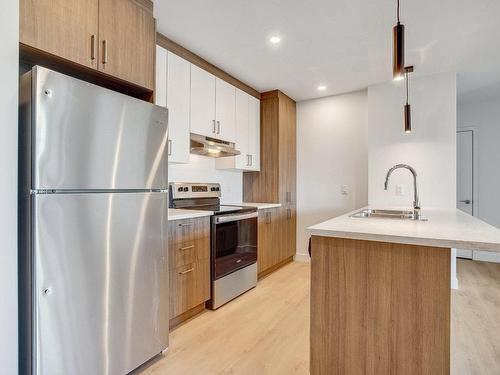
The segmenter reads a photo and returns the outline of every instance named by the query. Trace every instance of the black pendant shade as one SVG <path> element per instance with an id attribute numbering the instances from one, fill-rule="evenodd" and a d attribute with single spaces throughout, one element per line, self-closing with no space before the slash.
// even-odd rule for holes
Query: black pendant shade
<path id="1" fill-rule="evenodd" d="M 405 131 L 407 133 L 411 133 L 411 108 L 410 104 L 406 103 L 404 107 L 404 113 Z"/>
<path id="2" fill-rule="evenodd" d="M 405 132 L 407 133 L 411 133 L 412 129 L 411 128 L 411 107 L 409 103 L 409 77 L 410 69 L 412 72 L 412 67 L 410 67 L 405 69 L 405 73 L 406 95 L 406 103 L 404 107 L 404 120 Z"/>
<path id="3" fill-rule="evenodd" d="M 404 38 L 404 32 L 405 30 L 404 25 L 399 23 L 398 21 L 397 25 L 393 27 L 393 79 L 400 80 L 404 78 L 405 69 L 404 52 L 405 45 Z"/>

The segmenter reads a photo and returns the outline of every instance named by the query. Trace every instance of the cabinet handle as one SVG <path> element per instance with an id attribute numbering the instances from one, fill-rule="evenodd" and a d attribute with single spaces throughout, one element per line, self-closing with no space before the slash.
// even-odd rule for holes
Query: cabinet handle
<path id="1" fill-rule="evenodd" d="M 214 133 L 215 135 L 216 131 L 216 120 L 212 120 L 212 133 Z"/>
<path id="2" fill-rule="evenodd" d="M 191 226 L 194 224 L 191 222 L 187 222 L 189 223 L 180 223 L 178 224 L 180 228 L 181 227 Z"/>
<path id="3" fill-rule="evenodd" d="M 247 155 L 247 161 L 246 166 L 250 166 L 250 161 L 248 153 Z"/>
<path id="4" fill-rule="evenodd" d="M 191 245 L 191 246 L 182 247 L 177 250 L 182 251 L 183 251 L 187 250 L 192 249 L 196 246 L 195 245 Z"/>
<path id="5" fill-rule="evenodd" d="M 95 60 L 96 56 L 95 58 L 95 41 L 96 39 L 94 34 L 92 35 L 91 36 L 91 60 Z"/>
<path id="6" fill-rule="evenodd" d="M 217 121 L 217 134 L 220 134 L 221 124 L 220 126 L 220 121 Z"/>
<path id="7" fill-rule="evenodd" d="M 105 64 L 106 64 L 108 59 L 107 52 L 107 41 L 105 40 L 104 39 L 102 43 L 103 47 L 103 52 L 102 63 Z"/>
<path id="8" fill-rule="evenodd" d="M 193 269 L 195 268 L 190 268 L 190 269 L 183 271 L 179 272 L 179 275 L 184 275 L 189 273 L 195 270 Z"/>
<path id="9" fill-rule="evenodd" d="M 289 221 L 292 217 L 291 210 L 289 207 L 287 210 L 287 218 Z"/>
<path id="10" fill-rule="evenodd" d="M 167 150 L 168 156 L 171 156 L 172 154 L 172 140 L 169 139 L 167 145 Z"/>
<path id="11" fill-rule="evenodd" d="M 291 192 L 286 192 L 286 201 L 287 203 L 291 203 Z"/>
<path id="12" fill-rule="evenodd" d="M 267 216 L 267 224 L 270 224 L 271 222 L 271 213 L 269 210 L 266 214 Z"/>
<path id="13" fill-rule="evenodd" d="M 254 165 L 253 164 L 253 155 L 249 155 L 250 161 L 250 166 Z"/>

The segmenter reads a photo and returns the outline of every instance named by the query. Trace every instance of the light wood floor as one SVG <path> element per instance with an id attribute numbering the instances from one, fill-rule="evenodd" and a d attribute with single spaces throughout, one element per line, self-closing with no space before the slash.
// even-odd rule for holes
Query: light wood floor
<path id="1" fill-rule="evenodd" d="M 256 288 L 214 312 L 209 310 L 175 330 L 170 337 L 170 351 L 167 356 L 157 359 L 136 373 L 143 375 L 218 375 L 229 374 L 252 375 L 276 375 L 309 374 L 309 286 L 310 264 L 295 262 L 262 280 Z M 500 375 L 500 264 L 458 260 L 459 291 L 452 293 L 452 375 Z"/>

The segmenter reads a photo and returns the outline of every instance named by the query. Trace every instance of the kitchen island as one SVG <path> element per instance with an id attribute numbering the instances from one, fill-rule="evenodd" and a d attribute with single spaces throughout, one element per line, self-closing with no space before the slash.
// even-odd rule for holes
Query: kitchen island
<path id="1" fill-rule="evenodd" d="M 426 221 L 405 220 L 392 218 L 366 218 L 350 217 L 357 211 L 320 223 L 309 228 L 312 236 L 311 295 L 311 375 L 362 374 L 450 375 L 450 311 L 451 305 L 450 272 L 451 248 L 465 248 L 489 251 L 500 251 L 500 230 L 457 210 L 428 209 L 421 212 Z"/>

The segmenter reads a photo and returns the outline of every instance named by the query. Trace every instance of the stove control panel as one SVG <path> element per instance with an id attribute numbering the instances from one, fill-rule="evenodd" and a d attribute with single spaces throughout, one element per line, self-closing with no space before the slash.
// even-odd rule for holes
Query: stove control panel
<path id="1" fill-rule="evenodd" d="M 221 196 L 221 189 L 220 184 L 216 183 L 179 183 L 170 183 L 169 185 L 170 199 L 179 199 L 202 198 L 210 198 L 217 197 L 217 198 Z"/>

